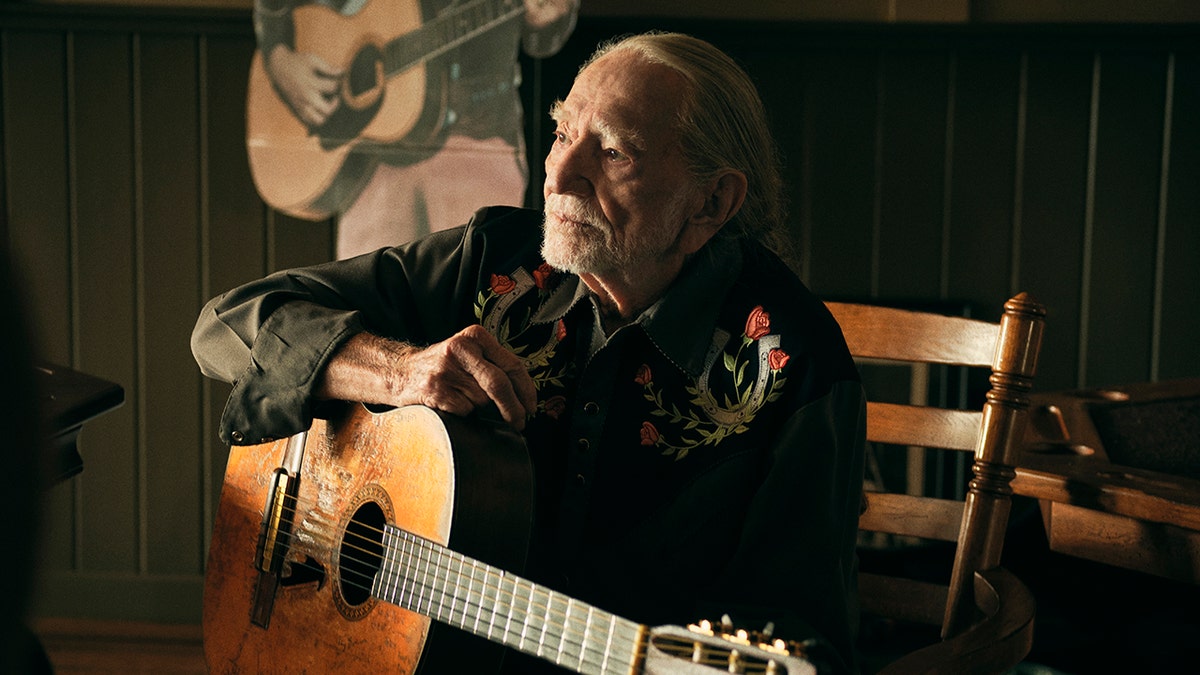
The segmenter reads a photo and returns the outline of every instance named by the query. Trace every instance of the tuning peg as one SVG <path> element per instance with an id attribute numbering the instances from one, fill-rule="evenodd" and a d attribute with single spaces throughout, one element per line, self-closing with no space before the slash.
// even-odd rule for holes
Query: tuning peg
<path id="1" fill-rule="evenodd" d="M 769 620 L 764 627 L 762 631 L 763 642 L 769 642 L 773 634 L 775 627 L 774 623 Z"/>

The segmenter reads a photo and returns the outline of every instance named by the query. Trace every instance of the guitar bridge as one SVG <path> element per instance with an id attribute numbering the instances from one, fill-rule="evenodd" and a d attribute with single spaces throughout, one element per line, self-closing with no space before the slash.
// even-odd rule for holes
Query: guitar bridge
<path id="1" fill-rule="evenodd" d="M 280 585 L 286 557 L 290 547 L 300 482 L 299 471 L 302 461 L 307 432 L 302 432 L 290 438 L 285 453 L 283 465 L 275 470 L 269 492 L 255 555 L 255 567 L 259 570 L 250 617 L 253 624 L 265 628 L 269 626 L 275 595 Z"/>

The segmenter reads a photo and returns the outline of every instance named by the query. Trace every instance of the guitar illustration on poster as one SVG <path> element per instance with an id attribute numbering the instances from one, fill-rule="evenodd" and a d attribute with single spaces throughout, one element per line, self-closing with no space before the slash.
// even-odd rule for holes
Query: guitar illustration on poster
<path id="1" fill-rule="evenodd" d="M 254 182 L 264 201 L 283 212 L 316 220 L 334 214 L 356 192 L 355 187 L 378 161 L 411 164 L 439 149 L 446 133 L 441 91 L 446 73 L 438 73 L 437 57 L 471 38 L 521 14 L 525 8 L 521 0 L 473 0 L 427 20 L 419 0 L 349 3 L 340 11 L 323 4 L 304 4 L 291 9 L 292 47 L 279 43 L 270 45 L 269 61 L 261 47 L 255 54 L 250 71 L 247 111 L 247 145 Z"/>

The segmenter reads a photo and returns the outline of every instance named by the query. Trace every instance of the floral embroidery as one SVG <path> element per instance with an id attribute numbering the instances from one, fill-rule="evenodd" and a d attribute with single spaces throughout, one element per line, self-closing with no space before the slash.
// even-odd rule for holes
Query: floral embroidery
<path id="1" fill-rule="evenodd" d="M 538 408 L 552 419 L 558 419 L 565 410 L 567 406 L 565 397 L 561 395 L 557 395 L 547 398 L 545 401 L 539 402 Z"/>
<path id="2" fill-rule="evenodd" d="M 516 282 L 510 277 L 496 274 L 492 274 L 490 278 L 490 290 L 496 295 L 503 295 L 508 293 L 516 287 Z"/>
<path id="3" fill-rule="evenodd" d="M 769 313 L 757 305 L 751 312 L 737 350 L 732 354 L 721 348 L 720 353 L 724 370 L 731 374 L 734 399 L 725 394 L 721 402 L 707 385 L 707 376 L 696 384 L 685 388 L 692 397 L 682 409 L 674 403 L 665 404 L 662 390 L 656 388 L 648 364 L 641 364 L 633 380 L 643 387 L 643 397 L 654 405 L 651 415 L 665 418 L 671 425 L 672 436 L 678 436 L 672 442 L 650 422 L 643 422 L 640 434 L 642 445 L 659 447 L 663 456 L 673 456 L 676 461 L 683 459 L 696 447 L 718 444 L 727 437 L 747 431 L 749 424 L 764 404 L 778 399 L 786 379 L 780 375 L 790 358 L 784 350 L 777 348 L 778 336 L 771 336 Z M 745 381 L 746 368 L 756 360 L 758 364 L 754 381 Z M 744 350 L 756 342 L 760 343 L 754 356 L 744 356 Z"/>
<path id="4" fill-rule="evenodd" d="M 659 433 L 655 426 L 650 422 L 643 422 L 640 434 L 641 436 L 641 445 L 648 446 L 656 445 L 660 439 Z"/>
<path id="5" fill-rule="evenodd" d="M 543 263 L 531 273 L 536 287 L 540 290 L 545 289 L 547 283 L 555 271 L 548 263 Z"/>
<path id="6" fill-rule="evenodd" d="M 751 312 L 747 320 L 744 335 L 744 339 L 747 344 L 762 337 L 770 332 L 769 313 L 765 312 L 761 306 L 756 306 Z"/>
<path id="7" fill-rule="evenodd" d="M 772 371 L 778 371 L 783 369 L 790 359 L 789 355 L 781 349 L 775 348 L 777 349 L 771 349 L 768 353 L 768 363 Z"/>
<path id="8" fill-rule="evenodd" d="M 568 335 L 565 323 L 561 320 L 551 327 L 548 337 L 535 337 L 537 333 L 530 333 L 533 311 L 521 298 L 535 287 L 541 295 L 548 281 L 557 272 L 544 262 L 531 275 L 523 268 L 516 269 L 511 275 L 490 274 L 487 289 L 479 291 L 474 306 L 474 313 L 477 319 L 500 344 L 522 360 L 538 391 L 547 385 L 563 387 L 563 379 L 570 365 L 564 364 L 555 369 L 551 364 L 558 345 Z M 546 341 L 539 348 L 535 343 L 542 340 Z"/>
<path id="9" fill-rule="evenodd" d="M 648 384 L 652 381 L 652 376 L 650 367 L 646 364 L 642 364 L 639 368 L 636 376 L 635 377 L 635 382 L 640 385 L 644 386 Z"/>

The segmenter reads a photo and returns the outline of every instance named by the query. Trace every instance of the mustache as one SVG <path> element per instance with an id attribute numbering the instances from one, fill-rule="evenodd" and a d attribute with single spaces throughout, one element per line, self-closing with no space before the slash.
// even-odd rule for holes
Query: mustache
<path id="1" fill-rule="evenodd" d="M 551 194 L 545 198 L 544 214 L 548 215 L 552 214 L 564 219 L 610 230 L 610 225 L 602 212 L 581 198 L 567 195 Z"/>

